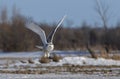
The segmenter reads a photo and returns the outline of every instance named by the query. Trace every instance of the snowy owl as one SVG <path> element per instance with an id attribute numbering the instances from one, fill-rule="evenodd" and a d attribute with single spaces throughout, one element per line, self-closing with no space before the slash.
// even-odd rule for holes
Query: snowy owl
<path id="1" fill-rule="evenodd" d="M 58 28 L 62 23 L 64 20 L 66 16 L 64 16 L 60 21 L 56 27 L 56 28 L 51 31 L 47 38 L 46 39 L 46 35 L 43 29 L 41 28 L 40 27 L 37 23 L 33 22 L 28 23 L 26 24 L 26 28 L 27 28 L 39 35 L 43 43 L 43 46 L 36 46 L 37 48 L 42 49 L 44 53 L 44 57 L 50 57 L 50 53 L 53 51 L 54 47 L 53 42 L 53 38 L 55 34 L 55 33 Z"/>

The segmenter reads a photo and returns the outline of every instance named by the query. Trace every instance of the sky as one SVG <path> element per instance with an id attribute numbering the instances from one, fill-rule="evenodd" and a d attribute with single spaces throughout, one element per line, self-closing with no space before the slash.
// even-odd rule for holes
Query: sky
<path id="1" fill-rule="evenodd" d="M 101 25 L 100 20 L 100 18 L 98 14 L 96 13 L 95 8 L 95 0 L 0 0 L 0 11 L 5 5 L 8 9 L 10 15 L 13 6 L 15 6 L 20 10 L 21 14 L 25 15 L 26 16 L 31 17 L 37 22 L 43 22 L 50 23 L 57 22 L 65 15 L 67 15 L 67 17 L 64 23 L 64 24 L 74 26 L 78 26 L 82 24 L 84 22 L 86 22 L 91 25 L 95 25 L 96 24 Z M 112 26 L 118 22 L 119 22 L 120 18 L 120 0 L 99 0 L 101 1 L 109 6 L 109 12 L 110 18 L 108 23 Z"/>

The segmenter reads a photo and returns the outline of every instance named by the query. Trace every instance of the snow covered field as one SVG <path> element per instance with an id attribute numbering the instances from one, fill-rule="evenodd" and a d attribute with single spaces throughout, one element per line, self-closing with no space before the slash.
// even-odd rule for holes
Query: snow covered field
<path id="1" fill-rule="evenodd" d="M 8 53 L 0 53 L 0 79 L 49 79 L 47 78 L 52 79 L 120 79 L 120 60 L 116 60 L 100 58 L 96 59 L 91 58 L 87 57 L 90 54 L 86 53 L 85 54 L 78 51 L 67 51 L 69 52 L 61 51 L 55 51 L 56 53 L 57 54 L 62 56 L 64 58 L 59 61 L 60 62 L 55 62 L 51 61 L 50 63 L 46 63 L 44 64 L 40 62 L 39 61 L 39 60 L 42 55 L 42 53 L 38 51 L 39 52 L 22 52 L 18 53 L 14 52 Z M 30 59 L 34 62 L 33 63 L 29 63 L 28 59 Z"/>
<path id="2" fill-rule="evenodd" d="M 42 53 L 40 52 L 29 52 L 13 53 L 0 53 L 0 59 L 1 57 L 0 64 L 1 65 L 4 65 L 5 64 L 5 60 L 6 60 L 6 64 L 7 64 L 10 66 L 10 67 L 16 65 L 14 66 L 25 65 L 23 66 L 27 65 L 32 66 L 34 65 L 28 62 L 29 57 L 33 62 L 35 67 L 36 63 L 37 65 L 50 66 L 61 66 L 65 64 L 78 65 L 84 66 L 88 65 L 97 66 L 110 66 L 114 65 L 116 66 L 120 66 L 120 61 L 118 60 L 107 59 L 101 58 L 95 59 L 87 57 L 81 54 L 81 57 L 79 52 L 77 52 L 73 53 L 75 52 L 70 53 L 72 52 L 68 52 L 65 54 L 63 53 L 66 53 L 61 51 L 61 54 L 60 51 L 57 51 L 57 54 L 62 56 L 64 58 L 62 59 L 58 62 L 52 62 L 45 64 L 40 63 L 39 60 L 42 55 Z M 18 60 L 22 60 L 26 63 L 23 63 L 20 61 Z M 12 63 L 10 64 L 7 63 Z M 13 60 L 10 60 L 11 59 Z M 0 66 L 1 67 L 3 66 Z"/>

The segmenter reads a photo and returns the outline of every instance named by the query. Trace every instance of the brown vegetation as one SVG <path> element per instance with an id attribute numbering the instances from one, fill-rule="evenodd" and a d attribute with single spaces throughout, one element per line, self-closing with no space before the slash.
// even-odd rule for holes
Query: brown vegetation
<path id="1" fill-rule="evenodd" d="M 74 73 L 75 75 L 75 73 L 82 74 L 96 74 L 97 73 L 106 75 L 105 74 L 108 76 L 108 75 L 112 75 L 113 72 L 113 74 L 119 76 L 119 69 L 116 70 L 116 74 L 114 68 L 120 68 L 120 66 L 82 66 L 76 65 L 78 66 L 72 65 L 68 65 L 66 66 L 52 66 L 54 67 L 50 66 L 44 66 L 44 68 L 43 70 L 43 66 L 34 68 L 32 68 L 26 67 L 28 68 L 24 67 L 26 68 L 22 67 L 22 68 L 17 70 L 17 69 L 13 71 L 4 69 L 2 70 L 0 70 L 1 73 L 9 73 L 13 74 L 11 73 L 16 74 L 42 74 L 53 73 L 62 74 L 68 72 L 72 74 Z M 107 74 L 110 73 L 111 73 L 111 74 Z"/>
<path id="2" fill-rule="evenodd" d="M 61 56 L 57 56 L 55 53 L 52 58 L 53 61 L 55 62 L 59 62 L 61 58 L 62 60 L 62 57 Z"/>
<path id="3" fill-rule="evenodd" d="M 120 55 L 113 55 L 108 58 L 115 60 L 120 60 Z"/>
<path id="4" fill-rule="evenodd" d="M 66 26 L 66 27 L 63 25 L 58 29 L 55 35 L 54 41 L 55 47 L 55 49 L 62 50 L 72 49 L 75 50 L 83 48 L 83 49 L 86 48 L 86 45 L 89 44 L 90 48 L 94 47 L 98 47 L 105 48 L 107 52 L 108 53 L 109 53 L 109 49 L 115 49 L 119 50 L 120 48 L 120 41 L 119 43 L 120 37 L 120 23 L 113 27 L 108 27 L 107 29 L 107 33 L 104 29 L 104 27 L 97 27 L 97 25 L 95 26 L 91 26 L 89 25 L 85 22 L 83 22 L 83 24 L 77 27 L 71 28 L 70 26 Z M 36 34 L 29 30 L 25 28 L 25 24 L 28 19 L 24 18 L 26 17 L 22 15 L 14 8 L 13 7 L 13 12 L 12 17 L 8 19 L 7 10 L 6 8 L 3 8 L 3 10 L 1 10 L 0 25 L 0 49 L 7 52 L 10 51 L 31 51 L 36 50 L 35 45 L 40 45 L 43 43 L 39 40 L 42 40 Z M 57 25 L 55 24 L 51 25 L 46 23 L 40 23 L 39 25 L 44 29 L 47 35 L 50 31 L 51 30 Z"/>
<path id="5" fill-rule="evenodd" d="M 51 60 L 47 57 L 42 56 L 39 61 L 41 63 L 49 63 Z"/>

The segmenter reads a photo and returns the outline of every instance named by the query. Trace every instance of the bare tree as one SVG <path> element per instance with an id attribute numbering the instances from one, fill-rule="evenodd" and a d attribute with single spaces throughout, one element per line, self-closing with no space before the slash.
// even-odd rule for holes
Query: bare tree
<path id="1" fill-rule="evenodd" d="M 2 23 L 5 24 L 3 23 L 7 22 L 8 18 L 7 13 L 7 8 L 5 6 L 1 11 L 1 16 L 0 14 L 1 19 L 0 17 Z"/>
<path id="2" fill-rule="evenodd" d="M 103 43 L 104 41 L 103 45 L 104 44 L 103 46 L 106 52 L 105 55 L 108 56 L 109 50 L 109 44 L 108 43 L 109 39 L 107 38 L 108 32 L 109 34 L 108 29 L 108 22 L 110 17 L 109 14 L 109 6 L 101 1 L 102 0 L 95 0 L 95 5 L 96 3 L 95 9 L 98 14 L 100 17 L 104 28 L 104 32 L 103 36 L 104 38 Z M 101 53 L 102 55 L 102 52 Z"/>
<path id="3" fill-rule="evenodd" d="M 108 21 L 110 17 L 108 12 L 109 10 L 109 6 L 102 2 L 100 1 L 102 0 L 95 0 L 95 5 L 96 3 L 95 10 L 98 15 L 99 15 L 105 30 L 106 31 L 107 30 L 108 22 Z"/>

